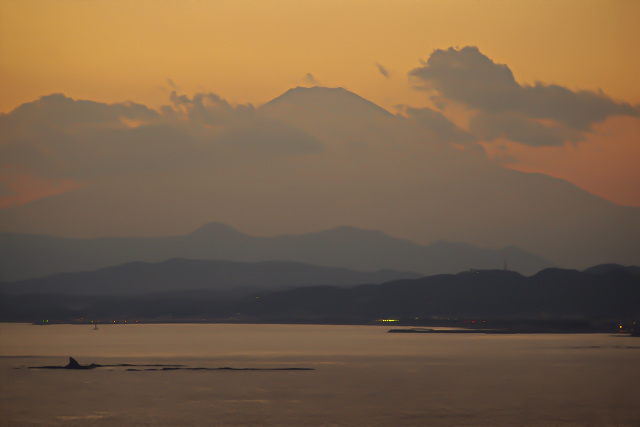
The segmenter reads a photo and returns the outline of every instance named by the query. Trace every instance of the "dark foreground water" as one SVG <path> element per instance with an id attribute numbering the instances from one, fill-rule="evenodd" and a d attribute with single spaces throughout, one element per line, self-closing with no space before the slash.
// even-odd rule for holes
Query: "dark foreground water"
<path id="1" fill-rule="evenodd" d="M 119 426 L 303 425 L 530 426 L 640 426 L 640 339 L 599 334 L 587 335 L 506 335 L 386 334 L 387 327 L 275 325 L 105 325 L 95 332 L 90 326 L 0 324 L 0 426 Z M 314 371 L 223 371 L 217 370 L 127 371 L 127 367 L 106 367 L 83 371 L 28 369 L 32 366 L 65 365 L 71 355 L 83 364 L 182 364 L 188 367 L 278 368 L 283 367 L 309 367 Z"/>

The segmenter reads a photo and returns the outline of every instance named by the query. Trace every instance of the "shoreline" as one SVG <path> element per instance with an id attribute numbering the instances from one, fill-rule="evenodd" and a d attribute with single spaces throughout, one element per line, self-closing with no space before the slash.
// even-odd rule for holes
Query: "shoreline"
<path id="1" fill-rule="evenodd" d="M 570 321 L 505 321 L 490 321 L 477 326 L 463 326 L 458 322 L 439 322 L 416 324 L 405 323 L 400 321 L 393 321 L 395 328 L 388 329 L 386 333 L 415 334 L 604 334 L 609 334 L 622 337 L 639 337 L 632 328 L 622 327 L 622 323 L 617 322 L 597 325 L 582 323 L 576 324 Z M 46 322 L 10 321 L 4 321 L 0 323 L 11 324 L 24 324 L 36 326 L 70 325 L 96 327 L 98 331 L 102 327 L 113 325 L 202 325 L 260 325 L 357 326 L 386 327 L 391 326 L 387 321 L 355 322 L 325 321 L 298 321 L 294 320 L 264 321 L 233 321 L 218 319 L 206 319 L 202 320 L 190 319 L 167 319 L 157 320 L 149 319 L 130 321 L 126 320 L 114 321 L 50 321 Z"/>

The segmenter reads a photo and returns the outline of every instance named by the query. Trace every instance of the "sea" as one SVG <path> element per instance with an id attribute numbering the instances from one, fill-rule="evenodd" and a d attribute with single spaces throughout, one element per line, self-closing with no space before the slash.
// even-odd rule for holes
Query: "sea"
<path id="1" fill-rule="evenodd" d="M 394 334 L 385 326 L 211 324 L 101 324 L 97 330 L 88 325 L 41 325 L 0 323 L 0 426 L 549 426 L 640 426 L 640 339 L 617 334 Z M 48 366 L 65 366 L 71 356 L 82 365 L 97 364 L 102 366 L 87 370 L 39 369 Z"/>

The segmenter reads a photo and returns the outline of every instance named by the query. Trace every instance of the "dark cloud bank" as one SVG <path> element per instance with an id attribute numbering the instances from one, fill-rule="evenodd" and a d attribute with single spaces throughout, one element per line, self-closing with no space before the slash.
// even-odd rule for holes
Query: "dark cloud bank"
<path id="1" fill-rule="evenodd" d="M 579 141 L 582 132 L 589 131 L 592 125 L 613 116 L 639 116 L 640 109 L 627 103 L 617 102 L 601 92 L 585 91 L 572 91 L 562 86 L 537 82 L 532 86 L 522 85 L 517 82 L 508 66 L 494 62 L 475 47 L 467 47 L 460 49 L 435 50 L 423 66 L 411 70 L 409 74 L 417 88 L 436 92 L 444 99 L 461 103 L 480 112 L 471 123 L 471 128 L 489 141 L 501 135 L 514 141 L 533 146 L 550 145 L 562 145 L 565 141 Z M 537 120 L 553 120 L 553 125 L 543 126 Z"/>

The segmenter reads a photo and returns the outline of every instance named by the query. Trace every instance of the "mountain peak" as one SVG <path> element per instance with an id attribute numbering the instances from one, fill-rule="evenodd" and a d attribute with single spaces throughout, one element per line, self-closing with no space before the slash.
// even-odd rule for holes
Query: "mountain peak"
<path id="1" fill-rule="evenodd" d="M 313 87 L 298 87 L 290 89 L 278 97 L 263 105 L 261 108 L 269 110 L 280 107 L 289 106 L 314 112 L 323 111 L 341 115 L 356 116 L 370 115 L 372 114 L 388 116 L 393 116 L 388 111 L 354 93 L 347 90 L 341 87 L 330 88 L 326 87 L 315 86 Z"/>
<path id="2" fill-rule="evenodd" d="M 269 102 L 269 103 L 280 102 L 284 100 L 291 100 L 292 98 L 332 96 L 337 97 L 341 96 L 346 97 L 356 97 L 366 101 L 358 95 L 345 89 L 342 87 L 334 87 L 334 88 L 319 86 L 306 87 L 302 86 L 296 87 L 288 90 L 281 95 Z"/>

